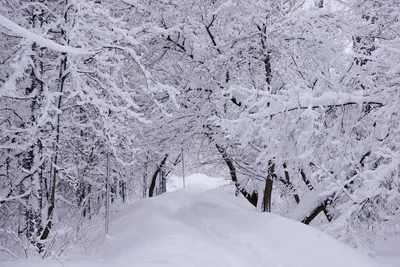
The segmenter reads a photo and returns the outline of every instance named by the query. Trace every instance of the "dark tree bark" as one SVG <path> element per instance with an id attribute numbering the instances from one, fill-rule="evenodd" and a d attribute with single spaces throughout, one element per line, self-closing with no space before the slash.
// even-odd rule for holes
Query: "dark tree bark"
<path id="1" fill-rule="evenodd" d="M 307 186 L 307 187 L 310 191 L 314 190 L 314 187 L 313 186 L 305 174 L 304 170 L 302 169 L 300 169 L 300 172 L 302 179 Z"/>
<path id="2" fill-rule="evenodd" d="M 329 213 L 327 209 L 327 207 L 330 201 L 331 197 L 330 197 L 321 201 L 317 208 L 313 209 L 310 214 L 305 217 L 302 221 L 303 223 L 308 224 L 322 211 L 323 211 L 326 217 L 329 222 L 332 220 L 332 216 Z M 310 191 L 312 191 L 315 189 L 314 188 L 310 181 L 305 174 L 304 170 L 302 169 L 300 169 L 300 173 L 302 177 L 303 180 L 307 186 Z"/>
<path id="3" fill-rule="evenodd" d="M 276 177 L 275 170 L 275 163 L 271 162 L 273 161 L 271 159 L 269 162 L 268 172 L 265 185 L 263 200 L 263 204 L 262 211 L 265 212 L 271 212 L 272 192 L 273 186 L 273 182 Z"/>
<path id="4" fill-rule="evenodd" d="M 169 155 L 167 153 L 165 156 L 159 165 L 158 165 L 156 170 L 152 177 L 151 183 L 149 189 L 149 197 L 153 197 L 154 196 L 154 192 L 158 175 L 162 169 L 165 165 L 166 162 Z"/>
<path id="5" fill-rule="evenodd" d="M 236 169 L 231 159 L 228 155 L 225 149 L 217 144 L 214 144 L 221 155 L 224 161 L 227 165 L 229 170 L 230 170 L 230 175 L 232 180 L 235 184 L 236 188 L 236 195 L 238 195 L 240 191 L 240 193 L 255 207 L 257 207 L 258 199 L 258 193 L 254 190 L 251 194 L 247 192 L 243 187 L 242 189 L 240 185 L 238 182 L 236 171 Z"/>
<path id="6" fill-rule="evenodd" d="M 310 213 L 309 215 L 302 219 L 302 223 L 306 224 L 306 225 L 310 224 L 312 220 L 314 220 L 321 211 L 323 211 L 325 214 L 329 222 L 330 220 L 331 222 L 332 218 L 327 212 L 326 207 L 329 203 L 330 202 L 333 195 L 331 196 L 327 197 L 320 202 Z"/>
<path id="7" fill-rule="evenodd" d="M 271 58 L 271 51 L 268 50 L 267 43 L 267 36 L 266 31 L 267 33 L 267 27 L 266 23 L 261 24 L 263 25 L 258 25 L 257 27 L 260 33 L 261 39 L 261 45 L 263 52 L 264 53 L 265 53 L 263 61 L 264 63 L 265 79 L 266 83 L 268 86 L 268 90 L 270 90 L 271 83 L 272 79 L 272 75 Z"/>
<path id="8" fill-rule="evenodd" d="M 123 203 L 125 203 L 126 199 L 126 182 L 121 180 L 120 183 L 120 188 L 122 200 Z"/>
<path id="9" fill-rule="evenodd" d="M 285 184 L 292 193 L 294 198 L 295 198 L 296 203 L 299 204 L 300 200 L 300 199 L 293 184 L 291 183 L 289 173 L 287 169 L 287 166 L 285 162 L 283 165 L 285 177 L 285 180 L 282 179 L 281 181 Z"/>
<path id="10" fill-rule="evenodd" d="M 42 212 L 44 202 L 46 201 L 47 189 L 45 181 L 44 183 L 43 171 L 45 167 L 45 161 L 42 159 L 43 147 L 42 141 L 40 135 L 43 130 L 38 127 L 37 131 L 34 137 L 33 143 L 29 148 L 23 161 L 23 168 L 30 172 L 29 176 L 31 192 L 28 197 L 27 201 L 28 207 L 26 211 L 26 232 L 28 239 L 36 248 L 40 255 L 44 250 L 44 244 L 39 240 L 43 230 L 44 220 Z M 44 93 L 43 95 L 44 85 L 42 80 L 43 70 L 43 54 L 44 48 L 42 48 L 36 43 L 32 43 L 32 53 L 31 58 L 33 65 L 30 74 L 31 85 L 25 89 L 25 95 L 32 97 L 32 101 L 30 106 L 31 110 L 30 120 L 29 125 L 37 125 L 38 112 L 43 105 Z M 44 13 L 41 8 L 34 8 L 28 12 L 31 12 L 31 21 L 30 21 L 32 28 L 39 28 L 43 27 L 43 19 Z M 36 203 L 36 205 L 32 206 L 28 203 Z"/>
<path id="11" fill-rule="evenodd" d="M 166 175 L 165 170 L 162 169 L 160 172 L 160 194 L 166 193 Z"/>

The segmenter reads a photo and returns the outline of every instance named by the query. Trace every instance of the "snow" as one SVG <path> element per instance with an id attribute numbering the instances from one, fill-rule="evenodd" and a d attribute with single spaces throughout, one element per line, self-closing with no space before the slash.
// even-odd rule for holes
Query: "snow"
<path id="1" fill-rule="evenodd" d="M 257 113 L 250 116 L 253 118 L 264 118 L 268 116 L 272 116 L 281 113 L 285 111 L 289 111 L 298 109 L 302 108 L 325 107 L 333 105 L 359 104 L 366 103 L 374 103 L 379 106 L 380 105 L 385 105 L 380 97 L 365 96 L 361 94 L 357 93 L 349 94 L 351 93 L 335 92 L 325 92 L 318 96 L 314 96 L 305 94 L 287 101 L 275 101 L 276 103 L 269 108 L 262 112 Z"/>
<path id="2" fill-rule="evenodd" d="M 375 245 L 376 249 L 375 250 L 377 254 L 383 258 L 385 262 L 391 266 L 396 267 L 400 266 L 400 254 L 399 250 L 400 246 L 400 235 L 393 235 L 395 236 L 391 236 L 384 240 L 378 241 Z"/>
<path id="3" fill-rule="evenodd" d="M 93 53 L 87 50 L 79 48 L 75 48 L 68 46 L 58 44 L 51 40 L 45 38 L 29 31 L 20 26 L 1 15 L 0 16 L 0 25 L 8 29 L 18 36 L 25 38 L 40 45 L 40 46 L 49 48 L 56 51 L 74 54 L 78 55 L 87 54 Z"/>
<path id="4" fill-rule="evenodd" d="M 96 249 L 96 254 L 83 261 L 65 261 L 64 266 L 75 267 L 126 267 L 167 267 L 198 267 L 242 267 L 246 266 L 259 267 L 364 267 L 372 267 L 383 266 L 366 256 L 318 230 L 295 221 L 272 214 L 255 212 L 253 207 L 243 199 L 234 196 L 234 187 L 224 180 L 208 177 L 204 175 L 192 175 L 187 178 L 187 188 L 177 190 L 180 178 L 174 177 L 169 184 L 170 191 L 158 197 L 138 201 L 128 205 L 112 217 L 110 237 Z M 30 261 L 17 263 L 13 262 L 5 263 L 0 267 L 49 267 L 62 266 L 60 262 L 54 261 L 40 262 Z"/>
<path id="5" fill-rule="evenodd" d="M 306 195 L 302 196 L 300 203 L 297 205 L 295 207 L 290 213 L 288 217 L 294 220 L 298 220 L 301 218 L 305 218 L 313 210 L 319 205 L 321 198 L 315 190 L 308 192 Z"/>
<path id="6" fill-rule="evenodd" d="M 185 178 L 185 183 L 186 187 L 194 187 L 201 188 L 204 190 L 216 188 L 227 185 L 231 183 L 232 182 L 223 178 L 218 178 L 210 177 L 206 175 L 202 174 L 192 174 L 194 175 L 190 175 Z M 175 176 L 170 176 L 172 177 L 168 178 L 167 185 L 167 191 L 170 192 L 183 188 L 183 180 L 181 177 Z"/>

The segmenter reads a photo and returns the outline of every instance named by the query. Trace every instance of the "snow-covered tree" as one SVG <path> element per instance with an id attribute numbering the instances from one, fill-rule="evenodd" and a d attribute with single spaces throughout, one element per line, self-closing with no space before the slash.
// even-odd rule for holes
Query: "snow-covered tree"
<path id="1" fill-rule="evenodd" d="M 70 225 L 81 230 L 103 213 L 106 188 L 107 156 L 109 160 L 112 201 L 123 201 L 128 197 L 151 197 L 165 192 L 168 176 L 179 171 L 185 154 L 189 162 L 205 160 L 194 165 L 224 166 L 225 176 L 232 180 L 240 194 L 261 211 L 272 212 L 318 227 L 354 246 L 367 248 L 373 238 L 384 237 L 397 231 L 399 195 L 399 92 L 398 88 L 399 30 L 399 5 L 396 0 L 321 0 L 315 1 L 293 0 L 235 0 L 151 1 L 111 0 L 13 1 L 1 0 L 0 4 L 1 46 L 0 59 L 0 210 L 0 248 L 12 255 L 39 253 L 43 256 L 59 253 L 83 231 L 64 231 Z M 67 221 L 60 214 L 70 215 Z"/>

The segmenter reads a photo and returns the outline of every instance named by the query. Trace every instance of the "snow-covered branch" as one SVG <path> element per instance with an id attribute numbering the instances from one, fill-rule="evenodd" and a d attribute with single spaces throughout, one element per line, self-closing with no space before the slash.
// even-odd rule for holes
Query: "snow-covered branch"
<path id="1" fill-rule="evenodd" d="M 15 34 L 28 40 L 34 42 L 43 47 L 46 47 L 53 50 L 60 52 L 68 53 L 78 55 L 84 55 L 91 54 L 94 52 L 89 50 L 81 48 L 76 48 L 69 46 L 61 45 L 51 40 L 39 35 L 32 32 L 20 26 L 2 15 L 0 15 L 0 25 L 6 28 Z"/>

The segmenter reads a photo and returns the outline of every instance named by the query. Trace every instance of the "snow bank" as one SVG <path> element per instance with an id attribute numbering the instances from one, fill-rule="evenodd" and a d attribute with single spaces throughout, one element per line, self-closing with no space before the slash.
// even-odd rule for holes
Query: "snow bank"
<path id="1" fill-rule="evenodd" d="M 378 241 L 375 245 L 376 249 L 376 253 L 384 259 L 390 266 L 395 267 L 399 267 L 400 265 L 400 235 L 394 235 L 389 237 L 385 240 L 382 240 Z"/>
<path id="2" fill-rule="evenodd" d="M 133 267 L 243 267 L 247 266 L 258 267 L 373 267 L 379 266 L 370 258 L 362 254 L 315 229 L 294 221 L 272 214 L 255 212 L 251 205 L 230 193 L 233 188 L 226 187 L 208 190 L 215 181 L 198 175 L 188 178 L 188 188 L 164 194 L 161 196 L 132 203 L 113 217 L 111 237 L 97 249 L 97 254 L 94 259 L 83 262 L 67 262 L 65 266 L 80 267 Z M 23 265 L 6 265 L 1 267 L 34 267 L 32 264 Z M 207 187 L 196 182 L 208 180 Z M 53 267 L 41 264 L 36 266 Z M 54 266 L 61 266 L 56 261 Z"/>
<path id="3" fill-rule="evenodd" d="M 119 214 L 113 225 L 112 238 L 98 249 L 98 255 L 103 257 L 105 266 L 134 266 L 147 267 L 170 266 L 176 267 L 197 266 L 218 267 L 222 266 L 239 267 L 247 266 L 258 267 L 274 266 L 297 267 L 357 267 L 369 267 L 378 266 L 372 260 L 349 247 L 315 229 L 294 221 L 271 214 L 263 213 L 255 213 L 253 208 L 246 202 L 227 193 L 225 189 L 218 189 L 200 192 L 198 188 L 193 186 L 151 199 L 135 203 Z"/>

